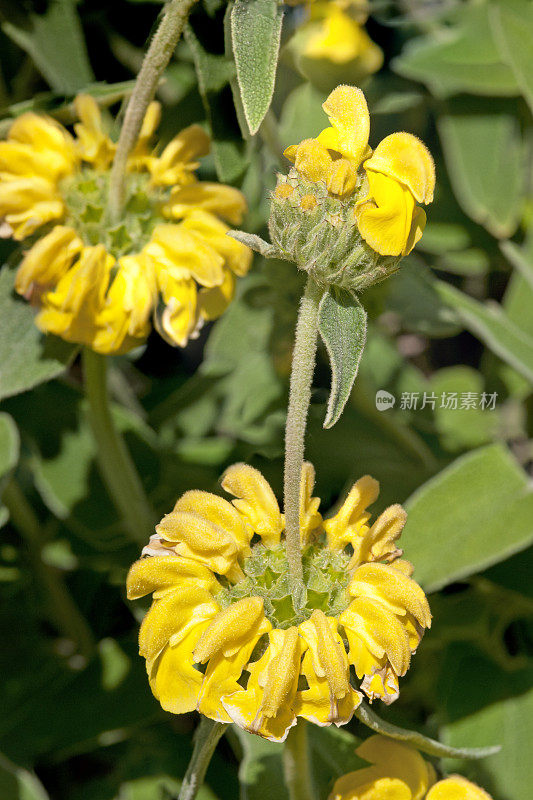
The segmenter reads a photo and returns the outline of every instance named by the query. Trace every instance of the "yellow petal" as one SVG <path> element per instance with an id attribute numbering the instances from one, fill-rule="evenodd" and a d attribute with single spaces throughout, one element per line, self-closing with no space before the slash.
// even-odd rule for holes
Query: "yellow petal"
<path id="1" fill-rule="evenodd" d="M 202 318 L 209 321 L 216 319 L 222 315 L 233 299 L 235 292 L 235 279 L 232 273 L 227 268 L 224 272 L 224 279 L 222 285 L 211 288 L 205 288 L 201 289 L 198 296 L 199 312 Z"/>
<path id="2" fill-rule="evenodd" d="M 278 543 L 283 529 L 283 521 L 276 498 L 270 486 L 261 473 L 253 467 L 242 463 L 231 465 L 225 472 L 221 484 L 224 490 L 239 499 L 231 501 L 237 509 L 249 522 L 255 533 L 261 536 L 265 545 L 270 547 Z"/>
<path id="3" fill-rule="evenodd" d="M 235 540 L 232 535 L 222 528 L 198 514 L 190 512 L 174 511 L 164 517 L 156 528 L 157 533 L 167 541 L 175 543 L 174 550 L 178 555 L 198 560 L 219 574 L 227 574 L 236 566 L 239 549 Z"/>
<path id="4" fill-rule="evenodd" d="M 426 797 L 426 800 L 492 800 L 491 796 L 480 787 L 461 776 L 457 775 L 452 775 L 447 778 L 436 783 L 430 790 Z"/>
<path id="5" fill-rule="evenodd" d="M 383 561 L 401 555 L 402 551 L 397 549 L 395 543 L 400 536 L 407 519 L 407 514 L 401 506 L 397 504 L 386 509 L 378 518 L 369 530 L 351 540 L 354 550 L 353 556 L 350 562 L 350 568 L 362 563 L 372 561 Z"/>
<path id="6" fill-rule="evenodd" d="M 225 219 L 234 225 L 240 224 L 246 209 L 246 202 L 243 194 L 233 187 L 221 184 L 209 182 L 198 182 L 175 188 L 172 192 L 167 207 L 169 215 L 175 218 L 180 218 L 188 213 L 193 209 L 198 208 L 216 215 Z"/>
<path id="7" fill-rule="evenodd" d="M 360 784 L 358 777 L 357 772 L 353 772 L 341 777 L 335 784 L 333 791 L 328 800 L 412 800 L 411 792 L 408 786 L 401 780 L 394 778 L 382 777 Z M 358 772 L 363 772 L 366 770 L 361 770 Z"/>
<path id="8" fill-rule="evenodd" d="M 417 750 L 407 745 L 381 735 L 372 735 L 357 748 L 356 753 L 363 759 L 379 766 L 386 775 L 402 780 L 411 790 L 412 800 L 423 800 L 429 787 L 428 780 L 428 773 L 425 760 Z"/>
<path id="9" fill-rule="evenodd" d="M 271 630 L 271 624 L 263 617 L 253 636 L 241 645 L 233 655 L 228 657 L 220 653 L 210 658 L 198 699 L 198 710 L 203 714 L 217 721 L 226 723 L 231 722 L 231 718 L 221 702 L 237 692 L 242 691 L 242 687 L 238 682 L 248 662 L 257 643 L 261 636 Z"/>
<path id="10" fill-rule="evenodd" d="M 11 141 L 0 142 L 0 174 L 4 180 L 14 177 L 22 177 L 29 178 L 38 176 L 55 183 L 61 178 L 71 173 L 74 168 L 74 162 L 62 153 L 52 150 L 38 150 L 30 145 Z"/>
<path id="11" fill-rule="evenodd" d="M 366 675 L 361 685 L 361 689 L 365 692 L 371 703 L 376 699 L 379 699 L 386 704 L 389 705 L 399 697 L 399 689 L 398 678 L 392 667 L 385 666 L 375 671 L 372 675 Z"/>
<path id="12" fill-rule="evenodd" d="M 320 503 L 320 498 L 312 496 L 315 483 L 315 470 L 313 465 L 309 462 L 303 462 L 300 488 L 300 536 L 302 544 L 306 544 L 312 532 L 321 525 L 322 517 L 318 510 Z"/>
<path id="13" fill-rule="evenodd" d="M 295 701 L 295 710 L 297 715 L 318 725 L 325 726 L 332 724 L 339 726 L 347 723 L 351 718 L 355 710 L 361 702 L 362 696 L 350 687 L 349 691 L 340 701 L 333 698 L 327 677 L 317 675 L 315 667 L 315 657 L 309 648 L 304 656 L 302 664 L 302 674 L 306 679 L 309 688 L 298 692 Z"/>
<path id="14" fill-rule="evenodd" d="M 56 225 L 51 232 L 37 241 L 25 256 L 17 272 L 15 283 L 15 288 L 18 293 L 25 295 L 34 283 L 41 287 L 49 287 L 55 285 L 66 272 L 83 248 L 83 243 L 72 228 Z"/>
<path id="15" fill-rule="evenodd" d="M 341 615 L 338 622 L 346 629 L 350 629 L 362 639 L 372 654 L 378 659 L 386 655 L 397 675 L 404 675 L 409 666 L 411 654 L 408 635 L 398 618 L 378 601 L 367 597 L 358 597 Z"/>
<path id="16" fill-rule="evenodd" d="M 199 209 L 196 209 L 186 216 L 181 225 L 183 230 L 191 234 L 199 246 L 207 245 L 215 250 L 224 260 L 224 264 L 241 277 L 247 273 L 251 264 L 252 256 L 251 250 L 240 242 L 227 235 L 229 228 L 212 214 Z M 199 277 L 195 275 L 198 281 L 206 286 L 211 286 L 216 284 L 206 282 Z M 217 280 L 217 285 L 222 284 L 222 280 Z"/>
<path id="17" fill-rule="evenodd" d="M 77 138 L 78 149 L 82 159 L 91 164 L 98 170 L 106 170 L 110 165 L 114 156 L 116 146 L 103 130 L 101 113 L 97 103 L 92 96 L 82 94 L 75 98 L 74 105 L 80 122 L 74 125 Z"/>
<path id="18" fill-rule="evenodd" d="M 368 169 L 369 195 L 371 199 L 360 204 L 355 211 L 357 222 L 361 235 L 370 246 L 374 250 L 382 255 L 407 255 L 409 247 L 414 246 L 413 237 L 411 233 L 415 208 L 414 198 L 409 189 L 392 178 L 380 173 Z"/>
<path id="19" fill-rule="evenodd" d="M 327 182 L 333 161 L 325 146 L 315 139 L 308 139 L 302 141 L 296 148 L 294 162 L 296 169 L 309 180 L 315 182 L 323 181 Z M 284 152 L 286 156 L 288 152 L 293 152 L 290 148 Z"/>
<path id="20" fill-rule="evenodd" d="M 193 560 L 170 554 L 166 556 L 157 556 L 138 559 L 130 568 L 127 579 L 127 596 L 129 600 L 134 600 L 153 592 L 155 599 L 162 596 L 171 590 L 183 588 L 185 582 L 194 582 L 198 586 L 209 591 L 214 591 L 220 587 L 212 572 L 205 566 Z"/>
<path id="21" fill-rule="evenodd" d="M 61 218 L 64 213 L 64 204 L 53 183 L 39 176 L 32 178 L 17 178 L 5 181 L 0 179 L 0 218 L 4 218 L 12 229 L 14 238 L 21 240 L 30 235 L 41 226 L 47 223 Z"/>
<path id="22" fill-rule="evenodd" d="M 433 159 L 428 149 L 416 136 L 405 132 L 397 132 L 386 137 L 377 146 L 369 160 L 365 161 L 365 169 L 385 174 L 403 184 L 409 189 L 417 202 L 427 204 L 433 201 L 435 182 L 435 167 Z"/>
<path id="23" fill-rule="evenodd" d="M 168 645 L 154 664 L 150 667 L 150 684 L 152 691 L 164 710 L 177 714 L 193 711 L 196 707 L 203 676 L 201 672 L 194 668 L 192 652 L 207 623 L 201 623 L 195 626 L 177 645 Z"/>
<path id="24" fill-rule="evenodd" d="M 332 549 L 342 549 L 349 543 L 353 542 L 357 535 L 368 529 L 366 523 L 371 515 L 366 512 L 367 507 L 375 501 L 379 494 L 379 482 L 367 475 L 359 479 L 353 486 L 343 504 L 335 516 L 324 521 L 323 525 L 327 535 L 328 546 Z"/>
<path id="25" fill-rule="evenodd" d="M 66 129 L 50 117 L 29 112 L 22 115 L 13 122 L 8 134 L 8 143 L 18 143 L 27 147 L 28 151 L 39 155 L 35 162 L 41 164 L 42 172 L 38 173 L 55 181 L 70 174 L 74 171 L 77 162 L 74 141 Z"/>
<path id="26" fill-rule="evenodd" d="M 328 148 L 333 149 L 351 162 L 354 169 L 358 168 L 367 150 L 370 125 L 370 121 L 367 103 L 363 93 L 358 87 L 342 85 L 334 89 L 323 104 L 323 108 L 328 116 L 332 127 L 322 132 L 318 137 L 318 141 Z"/>
<path id="27" fill-rule="evenodd" d="M 241 516 L 231 503 L 224 499 L 208 492 L 197 490 L 192 490 L 186 492 L 175 504 L 174 511 L 191 512 L 198 514 L 226 531 L 229 535 L 233 537 L 241 553 L 248 555 L 250 551 L 249 544 L 253 534 L 252 528 Z"/>
<path id="28" fill-rule="evenodd" d="M 194 181 L 193 172 L 198 165 L 197 158 L 205 155 L 209 152 L 210 144 L 210 138 L 199 125 L 191 125 L 179 133 L 166 147 L 160 157 L 152 160 L 149 165 L 152 181 L 155 185 L 170 186 L 187 184 Z"/>
<path id="29" fill-rule="evenodd" d="M 186 588 L 169 592 L 153 602 L 141 625 L 139 635 L 139 651 L 140 655 L 151 661 L 158 655 L 172 637 L 174 644 L 181 640 L 197 623 L 210 620 L 219 612 L 219 607 L 207 590 L 200 586 L 191 585 Z"/>
<path id="30" fill-rule="evenodd" d="M 197 299 L 198 293 L 193 279 L 176 280 L 165 270 L 159 270 L 157 274 L 157 282 L 165 303 L 165 307 L 162 312 L 158 309 L 154 319 L 155 326 L 162 337 L 171 345 L 185 347 L 189 339 L 194 337 L 198 328 L 199 316 Z"/>
<path id="31" fill-rule="evenodd" d="M 166 272 L 175 280 L 186 280 L 192 276 L 203 286 L 211 287 L 220 285 L 224 278 L 224 257 L 210 244 L 209 240 L 187 229 L 184 222 L 177 224 L 165 224 L 159 225 L 154 229 L 151 240 L 144 250 L 147 255 L 154 259 L 156 270 Z"/>
<path id="32" fill-rule="evenodd" d="M 202 663 L 208 661 L 211 657 L 220 653 L 226 657 L 234 655 L 242 645 L 248 641 L 255 633 L 264 618 L 264 606 L 263 599 L 259 597 L 247 597 L 233 603 L 218 613 L 209 626 L 204 632 L 197 645 L 194 652 L 195 662 Z"/>
<path id="33" fill-rule="evenodd" d="M 329 683 L 331 695 L 335 700 L 339 700 L 348 694 L 350 689 L 347 671 L 347 659 L 343 644 L 337 632 L 337 621 L 333 618 L 328 618 L 322 611 L 315 609 L 307 622 L 302 623 L 300 630 L 315 657 L 315 671 L 320 677 L 325 676 Z"/>
<path id="34" fill-rule="evenodd" d="M 369 74 L 380 68 L 383 61 L 383 56 L 380 49 L 374 43 L 360 24 L 335 3 L 329 2 L 321 5 L 324 11 L 317 13 L 312 13 L 311 20 L 302 30 L 304 37 L 304 45 L 301 53 L 307 58 L 325 60 L 340 65 L 345 65 L 356 60 L 369 65 L 369 69 L 362 72 Z"/>
<path id="35" fill-rule="evenodd" d="M 404 616 L 406 612 L 410 612 L 422 627 L 431 627 L 431 615 L 426 597 L 420 586 L 413 580 L 401 572 L 387 565 L 377 563 L 363 564 L 356 569 L 348 586 L 348 593 L 354 597 L 373 597 L 398 616 Z"/>

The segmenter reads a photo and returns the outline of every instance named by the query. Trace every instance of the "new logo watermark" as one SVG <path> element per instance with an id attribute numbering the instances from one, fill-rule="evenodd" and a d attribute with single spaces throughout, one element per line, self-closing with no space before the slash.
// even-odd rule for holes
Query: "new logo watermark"
<path id="1" fill-rule="evenodd" d="M 378 390 L 376 393 L 375 400 L 376 408 L 381 411 L 383 411 L 393 407 L 395 405 L 396 399 L 394 395 L 385 390 Z"/>

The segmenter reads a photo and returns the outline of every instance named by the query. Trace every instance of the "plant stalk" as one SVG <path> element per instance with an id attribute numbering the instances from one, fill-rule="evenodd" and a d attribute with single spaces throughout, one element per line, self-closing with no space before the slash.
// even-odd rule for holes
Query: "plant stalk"
<path id="1" fill-rule="evenodd" d="M 302 468 L 304 457 L 304 444 L 306 427 L 316 355 L 318 327 L 318 307 L 324 291 L 309 276 L 300 306 L 292 360 L 289 401 L 285 433 L 284 501 L 286 548 L 288 564 L 293 584 L 293 595 L 298 594 L 297 587 L 302 586 L 303 576 L 300 541 L 300 492 Z"/>
<path id="2" fill-rule="evenodd" d="M 64 581 L 60 571 L 44 561 L 42 557 L 43 540 L 41 523 L 16 480 L 12 478 L 3 491 L 2 501 L 9 511 L 10 521 L 20 534 L 27 546 L 34 573 L 43 595 L 49 618 L 62 635 L 74 642 L 78 653 L 86 658 L 91 658 L 95 645 L 93 636 L 88 624 L 75 603 Z"/>
<path id="3" fill-rule="evenodd" d="M 128 158 L 137 141 L 148 106 L 154 98 L 158 84 L 174 52 L 188 18 L 191 9 L 197 0 L 169 0 L 164 7 L 160 24 L 150 44 L 137 77 L 132 94 L 128 102 L 111 172 L 108 207 L 109 216 L 112 222 L 118 222 L 126 201 L 126 175 Z"/>
<path id="4" fill-rule="evenodd" d="M 304 719 L 299 719 L 296 726 L 290 729 L 282 755 L 285 782 L 289 793 L 290 800 L 316 800 L 316 793 L 312 773 L 308 739 L 308 725 Z"/>
<path id="5" fill-rule="evenodd" d="M 83 349 L 83 363 L 85 390 L 89 406 L 89 418 L 97 448 L 97 456 L 101 473 L 106 487 L 123 520 L 124 526 L 132 539 L 141 544 L 146 544 L 154 524 L 154 517 L 139 477 L 125 444 L 115 426 L 110 407 L 107 385 L 107 357 L 96 353 L 88 348 Z"/>
<path id="6" fill-rule="evenodd" d="M 178 800 L 193 800 L 203 783 L 208 766 L 219 741 L 228 726 L 205 717 L 201 716 L 199 725 L 195 732 L 194 741 L 194 750 L 181 786 Z"/>

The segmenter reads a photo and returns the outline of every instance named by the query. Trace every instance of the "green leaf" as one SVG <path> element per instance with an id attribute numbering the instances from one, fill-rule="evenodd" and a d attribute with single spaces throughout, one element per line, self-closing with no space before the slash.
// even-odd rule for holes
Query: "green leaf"
<path id="1" fill-rule="evenodd" d="M 279 51 L 283 16 L 283 9 L 276 0 L 236 0 L 231 11 L 231 37 L 238 81 L 244 114 L 250 132 L 253 136 L 259 128 L 269 108 L 273 95 Z"/>
<path id="2" fill-rule="evenodd" d="M 492 30 L 502 58 L 512 69 L 519 87 L 533 112 L 533 73 L 532 69 L 533 57 L 533 5 L 527 0 L 499 0 L 499 2 L 491 2 L 489 6 L 489 14 Z"/>
<path id="3" fill-rule="evenodd" d="M 427 592 L 433 592 L 450 583 L 461 580 L 526 548 L 533 542 L 531 519 L 533 512 L 533 491 L 525 474 L 504 446 L 493 444 L 472 452 L 458 459 L 425 484 L 410 497 L 407 503 L 408 519 L 401 540 L 406 557 L 415 564 L 415 576 Z"/>
<path id="4" fill-rule="evenodd" d="M 283 749 L 280 745 L 249 733 L 236 726 L 232 729 L 237 735 L 243 750 L 243 756 L 239 770 L 239 778 L 241 786 L 241 800 L 284 800 L 289 800 L 283 777 L 282 753 Z"/>
<path id="5" fill-rule="evenodd" d="M 76 348 L 53 336 L 44 337 L 34 324 L 34 312 L 28 303 L 13 293 L 13 271 L 4 266 L 0 272 L 0 400 L 27 390 L 62 373 L 75 356 Z"/>
<path id="6" fill-rule="evenodd" d="M 77 0 L 50 0 L 45 11 L 39 14 L 22 10 L 9 0 L 0 0 L 0 15 L 2 31 L 28 53 L 43 76 L 52 88 L 59 92 L 74 93 L 94 81 L 93 75 L 88 59 L 83 33 L 76 8 Z"/>
<path id="7" fill-rule="evenodd" d="M 402 728 L 387 722 L 374 713 L 366 702 L 363 700 L 355 712 L 355 716 L 372 730 L 389 737 L 406 743 L 429 755 L 440 757 L 451 757 L 469 759 L 481 759 L 500 750 L 499 745 L 491 745 L 481 748 L 455 748 L 437 741 L 415 731 Z"/>
<path id="8" fill-rule="evenodd" d="M 35 775 L 28 771 L 17 766 L 0 754 L 0 797 L 11 800 L 49 800 L 49 796 L 40 782 Z"/>
<path id="9" fill-rule="evenodd" d="M 338 420 L 347 402 L 357 375 L 366 340 L 367 315 L 359 300 L 350 292 L 331 287 L 321 300 L 319 310 L 318 328 L 329 355 L 332 377 L 331 389 L 323 428 L 331 428 Z"/>
<path id="10" fill-rule="evenodd" d="M 515 231 L 521 216 L 524 196 L 524 177 L 527 173 L 525 161 L 525 151 L 521 136 L 517 115 L 495 106 L 494 102 L 465 100 L 459 99 L 449 103 L 446 112 L 438 118 L 438 128 L 445 155 L 448 173 L 457 199 L 464 211 L 476 222 L 482 225 L 493 235 L 499 238 L 510 237 Z"/>
<path id="11" fill-rule="evenodd" d="M 311 759 L 314 779 L 317 790 L 318 797 L 323 798 L 329 797 L 335 780 L 347 773 L 368 766 L 367 762 L 356 755 L 355 751 L 362 741 L 344 728 L 338 728 L 334 726 L 320 727 L 313 725 L 308 725 L 309 744 L 311 752 Z"/>
<path id="12" fill-rule="evenodd" d="M 0 415 L 0 497 L 12 471 L 18 462 L 20 450 L 20 439 L 17 427 L 12 417 L 9 414 L 1 412 Z M 0 527 L 7 522 L 9 515 L 7 508 L 3 505 L 0 498 Z"/>
<path id="13" fill-rule="evenodd" d="M 476 336 L 497 355 L 515 369 L 529 381 L 533 381 L 533 337 L 526 333 L 507 316 L 501 306 L 495 303 L 485 304 L 473 299 L 449 284 L 439 281 L 435 284 L 441 296 L 453 309 L 464 326 Z"/>
<path id="14" fill-rule="evenodd" d="M 325 115 L 322 109 L 321 105 L 324 100 L 323 94 L 317 90 L 309 83 L 305 83 L 292 91 L 285 101 L 279 123 L 279 135 L 282 145 L 286 147 L 307 138 L 315 137 L 325 125 Z"/>
<path id="15" fill-rule="evenodd" d="M 227 111 L 232 107 L 230 83 L 235 75 L 235 63 L 224 55 L 217 55 L 207 52 L 189 25 L 185 30 L 185 39 L 192 53 L 196 70 L 199 90 L 204 106 L 213 141 L 212 146 L 216 170 L 220 182 L 233 183 L 241 177 L 248 163 L 248 158 L 246 144 L 242 142 L 237 119 Z"/>
<path id="16" fill-rule="evenodd" d="M 483 4 L 462 4 L 448 15 L 449 25 L 441 30 L 437 36 L 433 34 L 417 38 L 408 43 L 400 57 L 394 60 L 393 67 L 402 76 L 425 83 L 436 96 L 445 97 L 462 92 L 466 92 L 493 97 L 518 95 L 519 89 L 513 70 L 502 60 L 499 49 L 494 40 L 488 16 L 487 6 Z"/>
<path id="17" fill-rule="evenodd" d="M 463 407 L 461 401 L 463 395 L 470 393 L 480 398 L 484 391 L 483 376 L 476 370 L 465 365 L 458 365 L 437 370 L 431 377 L 431 389 L 437 398 L 434 413 L 435 422 L 442 445 L 452 452 L 478 447 L 488 443 L 493 439 L 499 419 L 498 409 L 491 410 L 479 407 Z"/>

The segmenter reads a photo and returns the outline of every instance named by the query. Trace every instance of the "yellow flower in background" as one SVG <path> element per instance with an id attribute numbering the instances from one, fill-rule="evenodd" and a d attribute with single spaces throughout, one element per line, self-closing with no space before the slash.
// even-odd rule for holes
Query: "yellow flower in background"
<path id="1" fill-rule="evenodd" d="M 402 132 L 389 135 L 373 150 L 368 146 L 370 119 L 366 100 L 361 90 L 352 86 L 340 85 L 332 92 L 322 106 L 332 124 L 313 139 L 308 139 L 286 149 L 285 156 L 294 163 L 295 174 L 326 189 L 329 195 L 342 203 L 339 213 L 344 214 L 372 250 L 383 256 L 404 256 L 410 252 L 423 233 L 427 216 L 419 205 L 432 202 L 435 183 L 435 172 L 433 159 L 424 144 L 412 134 Z"/>
<path id="2" fill-rule="evenodd" d="M 143 343 L 153 324 L 172 345 L 185 346 L 205 321 L 217 318 L 233 298 L 236 276 L 243 276 L 249 269 L 252 254 L 245 246 L 226 236 L 227 223 L 239 224 L 246 208 L 242 193 L 232 187 L 196 179 L 197 160 L 209 151 L 209 136 L 196 124 L 180 132 L 160 153 L 151 144 L 160 116 L 159 103 L 150 104 L 138 141 L 128 161 L 127 201 L 122 221 L 113 226 L 107 223 L 106 210 L 110 171 L 116 148 L 105 129 L 100 110 L 92 96 L 80 95 L 74 103 L 79 120 L 74 126 L 75 137 L 51 118 L 31 113 L 21 115 L 11 126 L 6 141 L 0 142 L 0 216 L 14 239 L 25 242 L 26 251 L 16 277 L 15 288 L 37 308 L 37 327 L 70 341 L 86 345 L 101 353 L 121 353 Z"/>
<path id="3" fill-rule="evenodd" d="M 365 740 L 356 750 L 357 755 L 372 765 L 347 774 L 337 780 L 328 800 L 491 800 L 490 796 L 482 789 L 459 775 L 453 775 L 437 782 L 437 777 L 433 766 L 415 749 L 407 745 L 380 735 L 374 735 Z"/>
<path id="4" fill-rule="evenodd" d="M 292 53 L 297 67 L 315 86 L 328 91 L 342 80 L 359 84 L 381 68 L 383 61 L 383 54 L 379 46 L 374 43 L 363 26 L 368 15 L 365 9 L 367 5 L 363 0 L 318 0 L 307 4 L 306 18 L 297 28 L 295 35 L 289 44 L 289 49 Z"/>
<path id="5" fill-rule="evenodd" d="M 425 594 L 411 576 L 412 568 L 395 545 L 407 518 L 401 506 L 391 506 L 371 525 L 368 507 L 378 498 L 379 484 L 367 475 L 356 482 L 338 512 L 324 521 L 319 511 L 319 498 L 313 496 L 315 471 L 307 462 L 302 471 L 300 532 L 307 602 L 301 611 L 294 608 L 288 581 L 288 567 L 283 540 L 284 518 L 271 487 L 259 471 L 242 463 L 226 469 L 221 487 L 235 499 L 230 501 L 203 491 L 187 491 L 157 527 L 141 558 L 132 566 L 126 583 L 130 600 L 152 593 L 153 602 L 141 625 L 139 641 L 153 693 L 165 710 L 181 714 L 195 709 L 218 722 L 231 722 L 273 741 L 282 741 L 299 716 L 319 725 L 346 724 L 364 696 L 390 703 L 398 696 L 398 677 L 404 675 L 431 617 Z M 362 684 L 353 686 L 354 674 Z"/>

